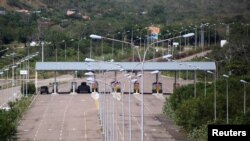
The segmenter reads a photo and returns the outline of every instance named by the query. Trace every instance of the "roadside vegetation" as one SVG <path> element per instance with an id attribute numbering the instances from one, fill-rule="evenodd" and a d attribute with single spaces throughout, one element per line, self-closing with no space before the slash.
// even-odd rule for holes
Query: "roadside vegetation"
<path id="1" fill-rule="evenodd" d="M 17 140 L 16 134 L 17 132 L 17 128 L 20 120 L 30 104 L 33 98 L 33 96 L 28 96 L 30 97 L 23 97 L 19 100 L 13 101 L 15 102 L 10 102 L 8 103 L 10 108 L 10 110 L 0 110 L 0 140 L 2 141 L 13 140 Z"/>
<path id="2" fill-rule="evenodd" d="M 173 96 L 172 94 L 168 100 L 167 98 L 164 106 L 163 111 L 165 115 L 171 117 L 176 123 L 184 128 L 188 133 L 189 137 L 193 139 L 198 141 L 203 140 L 207 140 L 207 124 L 226 124 L 226 85 L 225 80 L 220 80 L 215 83 L 217 83 L 216 89 L 217 101 L 217 119 L 218 120 L 214 121 L 214 83 L 207 84 L 207 91 L 205 96 L 204 88 L 204 83 L 197 83 L 197 89 L 196 98 L 194 95 L 194 86 L 192 85 L 184 86 L 174 91 Z M 247 92 L 246 99 L 246 111 L 245 115 L 243 111 L 244 105 L 243 106 L 244 96 L 244 91 L 243 86 L 238 79 L 229 78 L 229 85 L 229 124 L 250 124 L 249 115 L 250 117 L 250 94 Z M 249 84 L 246 88 L 246 91 L 249 92 L 250 90 Z M 250 81 L 250 78 L 246 78 L 246 80 Z"/>
<path id="3" fill-rule="evenodd" d="M 239 81 L 243 79 L 248 82 L 250 82 L 249 72 L 250 68 L 249 60 L 250 48 L 249 49 L 250 44 L 246 34 L 244 34 L 244 30 L 240 30 L 239 28 L 232 28 L 232 34 L 226 38 L 230 41 L 227 45 L 222 48 L 213 48 L 213 50 L 208 56 L 212 59 L 218 61 L 218 79 L 216 82 L 216 90 L 214 86 L 214 80 L 211 74 L 207 74 L 207 84 L 205 92 L 204 74 L 205 72 L 202 71 L 197 74 L 199 81 L 196 86 L 197 90 L 195 98 L 194 84 L 190 84 L 176 89 L 168 100 L 167 98 L 163 109 L 163 113 L 167 116 L 171 117 L 177 124 L 181 126 L 187 131 L 190 138 L 198 141 L 203 140 L 207 140 L 207 124 L 226 124 L 226 113 L 227 109 L 226 92 L 226 79 L 221 75 L 225 74 L 229 75 L 228 82 L 229 93 L 228 94 L 229 120 L 229 124 L 250 124 L 250 85 L 246 83 L 246 111 L 244 114 L 244 85 Z M 217 116 L 216 122 L 214 119 L 214 97 L 216 91 L 216 106 Z M 201 60 L 205 61 L 204 57 L 202 58 L 196 58 L 196 60 Z"/>

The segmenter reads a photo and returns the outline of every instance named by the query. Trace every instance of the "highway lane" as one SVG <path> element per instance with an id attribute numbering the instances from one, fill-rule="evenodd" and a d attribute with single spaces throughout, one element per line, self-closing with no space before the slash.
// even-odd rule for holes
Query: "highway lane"
<path id="1" fill-rule="evenodd" d="M 66 141 L 70 140 L 74 141 L 83 140 L 94 141 L 103 140 L 102 135 L 100 129 L 98 118 L 98 111 L 94 101 L 90 96 L 91 95 L 82 94 L 80 95 L 59 95 L 55 96 L 49 95 L 38 95 L 36 99 L 20 122 L 18 129 L 18 140 L 48 141 L 64 140 Z"/>
<path id="2" fill-rule="evenodd" d="M 28 111 L 21 121 L 18 130 L 18 136 L 19 140 L 47 141 L 54 140 L 69 140 L 73 141 L 84 140 L 92 141 L 104 140 L 104 136 L 101 131 L 98 118 L 98 111 L 95 102 L 90 95 L 84 94 L 74 95 L 59 95 L 38 95 L 36 99 L 29 109 Z M 164 103 L 165 96 L 144 95 L 145 112 L 144 115 L 144 127 L 145 131 L 144 135 L 144 139 L 148 141 L 172 141 L 176 140 L 176 135 L 173 136 L 172 132 L 168 131 L 165 124 L 160 121 L 159 118 L 162 114 L 162 107 Z M 129 95 L 124 95 L 124 140 L 123 137 L 123 126 L 122 105 L 122 101 L 118 101 L 109 94 L 106 94 L 106 105 L 105 109 L 108 110 L 107 114 L 108 120 L 106 120 L 108 125 L 106 131 L 108 131 L 108 140 L 122 141 L 129 139 L 129 127 L 128 104 Z M 132 137 L 133 141 L 139 141 L 141 137 L 140 128 L 141 130 L 140 95 L 131 95 L 132 123 Z M 166 125 L 174 128 L 176 127 L 172 125 Z M 185 141 L 185 138 L 181 139 Z M 114 117 L 114 123 L 113 120 L 113 115 Z"/>
<path id="3" fill-rule="evenodd" d="M 19 98 L 23 95 L 21 95 L 21 91 L 20 86 L 14 86 L 16 87 L 11 87 L 4 89 L 0 89 L 0 107 L 5 107 L 9 105 L 7 105 L 8 101 L 16 100 L 14 99 Z M 57 80 L 62 83 L 68 82 L 72 79 L 74 78 L 70 75 L 63 75 L 58 77 L 57 76 Z M 50 79 L 46 79 L 38 80 L 38 87 L 45 85 L 49 86 L 49 83 L 52 83 L 54 80 L 54 78 L 48 78 Z M 70 89 L 70 85 L 68 84 L 66 84 L 66 87 L 61 87 L 67 90 L 68 92 Z M 31 79 L 29 80 L 34 82 L 34 79 Z M 25 80 L 23 80 L 22 84 L 25 83 Z M 50 86 L 50 91 L 52 91 L 52 89 Z"/>
<path id="4" fill-rule="evenodd" d="M 173 122 L 166 123 L 163 119 L 162 109 L 166 96 L 160 95 L 152 95 L 148 94 L 144 96 L 144 141 L 169 141 L 182 140 L 182 141 L 186 140 L 186 136 L 179 132 L 179 127 L 175 126 Z M 106 104 L 105 103 L 104 107 L 108 113 L 107 116 L 107 126 L 106 131 L 108 131 L 107 136 L 107 140 L 113 140 L 118 141 L 129 140 L 129 108 L 128 104 L 129 99 L 129 95 L 124 95 L 123 107 L 124 109 L 124 127 L 123 123 L 122 100 L 119 101 L 113 98 L 113 95 L 107 94 L 102 97 Z M 131 116 L 132 122 L 131 120 L 132 134 L 132 141 L 140 141 L 141 139 L 141 95 L 137 94 L 131 94 Z M 123 126 L 124 128 L 124 136 L 123 133 Z M 106 121 L 104 118 L 104 125 Z"/>
<path id="5" fill-rule="evenodd" d="M 175 140 L 172 136 L 166 129 L 161 121 L 158 120 L 158 116 L 163 114 L 162 113 L 162 105 L 163 107 L 165 97 L 150 95 L 144 95 L 144 140 L 149 141 L 173 141 Z M 135 141 L 140 141 L 141 137 L 141 99 L 140 95 L 132 95 L 131 97 L 131 101 L 132 129 L 132 139 Z M 128 95 L 124 95 L 124 103 L 125 131 L 124 140 L 128 140 L 129 138 L 129 115 L 128 100 L 129 96 Z M 117 106 L 119 113 L 118 112 L 119 118 L 118 123 L 120 131 L 119 137 L 118 140 L 122 141 L 123 139 L 123 135 L 122 130 L 123 132 L 122 111 L 122 104 L 120 100 Z"/>
<path id="6" fill-rule="evenodd" d="M 101 131 L 98 119 L 98 112 L 95 101 L 91 97 L 91 95 L 80 94 L 76 95 L 61 94 L 59 95 L 38 95 L 37 98 L 31 106 L 23 119 L 22 119 L 18 128 L 18 134 L 19 140 L 39 140 L 37 141 L 56 140 L 104 140 L 104 136 Z M 165 95 L 152 95 L 144 95 L 144 139 L 148 141 L 185 140 L 186 138 L 181 136 L 179 140 L 178 128 L 171 123 L 171 125 L 161 122 L 162 114 L 162 108 L 165 101 Z M 122 141 L 129 139 L 129 128 L 128 105 L 128 94 L 124 94 L 124 133 L 125 133 L 123 137 L 123 133 L 122 101 L 115 100 L 110 94 L 106 94 L 106 105 L 108 121 L 107 124 L 109 125 L 106 131 L 108 131 L 108 140 Z M 139 141 L 141 137 L 140 131 L 141 127 L 141 105 L 140 107 L 141 99 L 140 95 L 131 95 L 132 117 L 132 137 L 133 141 Z M 63 92 L 70 90 L 70 83 L 73 79 L 69 76 L 68 79 L 64 79 L 65 82 L 59 85 L 59 91 Z M 149 86 L 154 78 L 152 75 L 147 74 L 147 80 L 151 80 L 146 82 Z M 108 73 L 107 82 L 112 81 L 113 73 Z M 171 87 L 173 79 L 168 81 L 165 86 Z M 87 79 L 85 78 L 79 78 L 75 81 L 79 83 Z M 124 84 L 125 91 L 128 91 L 128 82 Z M 52 80 L 51 79 L 46 82 L 40 81 L 39 85 L 44 85 L 40 83 L 42 82 L 46 84 Z M 100 90 L 104 90 L 104 85 L 100 83 Z M 162 77 L 161 80 L 165 82 L 167 78 Z M 122 77 L 123 74 L 118 74 L 117 77 Z M 150 91 L 151 85 L 150 87 L 145 88 Z M 114 108 L 114 114 L 112 113 Z M 114 117 L 114 123 L 113 120 L 113 115 Z M 100 76 L 97 76 L 98 79 Z"/>

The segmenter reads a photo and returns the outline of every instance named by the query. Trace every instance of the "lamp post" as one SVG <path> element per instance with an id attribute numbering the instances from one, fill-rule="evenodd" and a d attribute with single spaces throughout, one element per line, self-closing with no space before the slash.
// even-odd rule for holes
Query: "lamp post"
<path id="1" fill-rule="evenodd" d="M 207 73 L 212 74 L 214 77 L 214 121 L 218 120 L 217 119 L 217 114 L 216 116 L 217 112 L 216 107 L 217 106 L 216 101 L 217 103 L 216 99 L 217 95 L 216 97 L 216 73 L 215 73 L 211 71 L 207 71 Z"/>
<path id="2" fill-rule="evenodd" d="M 41 42 L 42 48 L 42 62 L 44 62 L 44 42 L 43 41 Z"/>
<path id="3" fill-rule="evenodd" d="M 1 80 L 3 77 L 3 70 L 0 70 Z M 1 91 L 3 89 L 1 84 L 0 89 Z"/>
<path id="4" fill-rule="evenodd" d="M 154 44 L 163 42 L 168 41 L 173 39 L 182 37 L 186 38 L 189 37 L 194 36 L 194 33 L 190 33 L 180 36 L 175 37 L 167 39 L 160 40 L 152 43 L 148 46 L 147 47 L 145 51 L 142 59 L 140 59 L 141 64 L 142 62 L 141 69 L 141 74 L 142 74 L 141 79 L 142 83 L 141 81 L 142 88 L 141 93 L 141 141 L 144 141 L 144 93 L 143 95 L 144 91 L 144 65 L 146 57 L 147 52 L 150 46 L 152 46 Z"/>
<path id="5" fill-rule="evenodd" d="M 132 141 L 132 126 L 131 119 L 132 121 L 131 114 L 132 116 L 131 111 L 131 83 L 133 83 L 137 81 L 137 79 L 133 79 L 132 81 L 131 77 L 132 78 L 130 75 L 129 80 L 129 84 L 130 82 L 129 89 L 129 141 Z"/>
<path id="6" fill-rule="evenodd" d="M 115 140 L 115 120 L 114 113 L 115 109 L 114 102 L 114 97 L 111 105 L 111 91 L 110 93 L 107 97 L 106 93 L 107 89 L 106 86 L 108 86 L 112 92 L 112 87 L 110 84 L 106 83 L 106 71 L 105 73 L 102 69 L 102 73 L 104 74 L 104 81 L 93 78 L 91 78 L 91 77 L 86 80 L 91 81 L 92 81 L 92 83 L 96 82 L 93 80 L 95 80 L 104 84 L 104 89 L 101 93 L 99 100 L 100 105 L 101 105 L 99 109 L 101 127 L 102 127 L 105 140 L 106 141 L 108 141 L 112 139 Z M 85 58 L 85 62 L 103 62 L 103 60 L 97 60 L 89 58 Z M 89 73 L 85 73 L 85 75 L 93 76 L 95 75 L 91 72 L 87 72 Z M 112 116 L 108 113 L 111 113 L 111 107 L 113 107 Z M 106 61 L 107 63 L 112 62 L 114 61 L 112 60 L 108 61 Z M 108 70 L 109 69 L 105 70 L 108 71 Z M 112 119 L 112 123 L 111 121 Z M 112 138 L 111 136 L 112 134 Z M 118 135 L 117 136 L 118 138 Z"/>
<path id="7" fill-rule="evenodd" d="M 224 74 L 223 75 L 224 79 L 225 77 L 226 83 L 226 99 L 227 103 L 226 101 L 227 109 L 227 110 L 226 114 L 227 112 L 226 120 L 228 125 L 228 119 L 229 115 L 228 110 L 228 80 L 229 76 Z"/>
<path id="8" fill-rule="evenodd" d="M 244 86 L 244 115 L 246 111 L 246 84 L 248 84 L 248 82 L 244 80 L 240 80 L 241 84 L 242 82 Z"/>
<path id="9" fill-rule="evenodd" d="M 82 40 L 78 40 L 77 46 L 78 50 L 77 48 L 78 52 L 77 53 L 78 63 L 79 61 L 79 42 Z"/>
<path id="10" fill-rule="evenodd" d="M 194 76 L 194 95 L 196 98 L 197 94 L 197 84 L 196 86 L 197 82 L 197 71 L 199 68 L 195 66 L 193 67 L 195 67 Z"/>
<path id="11" fill-rule="evenodd" d="M 6 76 L 7 82 L 7 90 L 8 88 L 8 84 L 9 86 L 8 82 L 9 84 L 8 79 L 8 74 L 9 68 L 7 68 L 3 70 L 7 72 Z"/>
<path id="12" fill-rule="evenodd" d="M 30 74 L 29 69 L 29 59 L 26 61 L 28 61 L 27 64 L 28 67 L 27 68 L 28 71 L 27 72 L 26 78 L 28 78 L 28 80 L 26 83 L 26 91 L 27 93 L 27 82 L 30 82 L 29 81 L 29 72 Z M 27 56 L 29 57 L 30 56 L 29 52 L 30 54 L 30 42 L 28 45 L 28 52 Z"/>
<path id="13" fill-rule="evenodd" d="M 216 77 L 216 81 L 218 78 L 219 70 L 218 69 L 219 65 L 218 67 L 219 63 L 217 60 L 209 58 L 210 57 L 204 57 L 205 59 L 210 60 L 215 62 L 216 66 L 216 72 L 215 70 Z"/>
<path id="14" fill-rule="evenodd" d="M 205 87 L 204 85 L 205 89 L 204 94 L 206 98 L 206 75 L 207 71 L 205 71 L 205 85 L 204 83 Z"/>
<path id="15" fill-rule="evenodd" d="M 167 39 L 160 40 L 152 43 L 148 45 L 145 51 L 144 52 L 143 57 L 142 59 L 138 50 L 137 51 L 138 55 L 140 59 L 141 65 L 141 75 L 142 73 L 141 80 L 141 86 L 142 84 L 141 91 L 141 141 L 144 141 L 144 93 L 143 95 L 144 91 L 144 66 L 147 52 L 151 46 L 152 47 L 155 44 L 160 43 L 174 39 L 184 37 L 182 38 L 187 38 L 195 35 L 193 34 L 195 33 L 190 33 L 186 34 L 179 36 Z M 95 39 L 105 39 L 118 42 L 125 43 L 132 45 L 136 48 L 136 46 L 135 46 L 129 42 L 119 40 L 115 39 L 111 39 L 111 38 L 104 37 L 97 35 L 92 34 L 91 33 L 90 38 Z"/>
<path id="16" fill-rule="evenodd" d="M 66 47 L 67 49 L 66 44 L 66 40 L 62 40 L 63 44 L 64 42 L 64 46 L 65 58 L 65 62 L 66 60 Z"/>

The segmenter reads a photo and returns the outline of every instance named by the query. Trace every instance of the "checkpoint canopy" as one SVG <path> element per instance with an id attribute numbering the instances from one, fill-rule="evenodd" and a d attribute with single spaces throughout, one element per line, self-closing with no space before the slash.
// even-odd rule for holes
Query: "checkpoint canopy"
<path id="1" fill-rule="evenodd" d="M 119 71 L 122 69 L 126 71 L 141 71 L 142 66 L 142 62 L 37 62 L 35 67 L 36 71 L 91 71 L 89 70 L 98 71 Z M 145 62 L 144 65 L 144 71 L 152 71 L 156 70 L 163 71 L 183 71 L 188 70 L 192 71 L 196 70 L 207 71 L 207 70 L 214 71 L 216 70 L 216 67 L 215 62 Z"/>

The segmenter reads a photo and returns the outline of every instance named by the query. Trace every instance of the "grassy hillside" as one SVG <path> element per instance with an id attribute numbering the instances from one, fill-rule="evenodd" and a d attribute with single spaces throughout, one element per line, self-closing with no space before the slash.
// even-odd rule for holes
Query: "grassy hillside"
<path id="1" fill-rule="evenodd" d="M 127 34 L 127 39 L 131 39 L 131 32 L 133 29 L 134 39 L 138 36 L 146 34 L 146 30 L 142 30 L 151 24 L 160 26 L 162 35 L 168 33 L 177 34 L 186 29 L 194 33 L 194 26 L 199 27 L 201 23 L 211 23 L 208 31 L 214 32 L 215 27 L 211 25 L 215 23 L 217 26 L 218 37 L 223 36 L 221 33 L 225 34 L 225 26 L 219 23 L 230 23 L 234 22 L 243 23 L 249 23 L 250 19 L 250 0 L 0 0 L 1 9 L 6 9 L 8 11 L 6 15 L 0 15 L 0 32 L 0 44 L 8 45 L 13 43 L 25 43 L 32 40 L 46 40 L 52 42 L 49 52 L 52 57 L 53 49 L 59 48 L 58 52 L 63 54 L 64 44 L 61 40 L 65 40 L 69 46 L 75 46 L 71 49 L 73 56 L 76 54 L 77 43 L 70 42 L 71 39 L 80 40 L 79 45 L 83 46 L 81 51 L 82 55 L 88 53 L 90 41 L 88 36 L 93 33 L 103 35 L 109 34 L 114 36 L 118 39 L 121 39 L 122 33 Z M 30 14 L 18 14 L 14 11 L 18 9 L 26 9 L 30 11 Z M 75 9 L 77 13 L 73 16 L 66 16 L 67 9 Z M 107 56 L 110 56 L 110 45 L 107 43 L 105 52 L 109 53 Z M 41 10 L 41 13 L 31 13 L 35 10 Z M 127 56 L 119 57 L 119 51 L 117 57 L 124 60 Z M 99 47 L 99 43 L 94 42 L 94 46 Z M 89 19 L 83 19 L 82 16 L 89 16 Z M 214 38 L 214 34 L 211 34 L 211 42 Z M 52 60 L 49 55 L 47 60 Z M 13 44 L 9 46 L 13 48 Z M 0 49 L 5 47 L 0 46 Z M 5 53 L 3 51 L 0 55 Z"/>
<path id="2" fill-rule="evenodd" d="M 178 21 L 190 21 L 192 20 L 200 22 L 199 20 L 209 20 L 214 19 L 221 20 L 236 17 L 240 17 L 245 20 L 249 20 L 250 16 L 250 2 L 247 0 L 183 0 L 1 0 L 1 5 L 7 9 L 11 9 L 11 7 L 15 9 L 20 8 L 34 9 L 41 8 L 54 9 L 52 10 L 66 13 L 66 9 L 76 9 L 80 12 L 93 17 L 108 17 L 112 15 L 112 18 L 116 18 L 122 20 L 120 16 L 131 17 L 139 17 L 143 21 L 148 19 L 153 23 L 159 23 L 165 22 L 170 23 Z M 146 12 L 145 16 L 140 16 L 140 12 Z"/>

